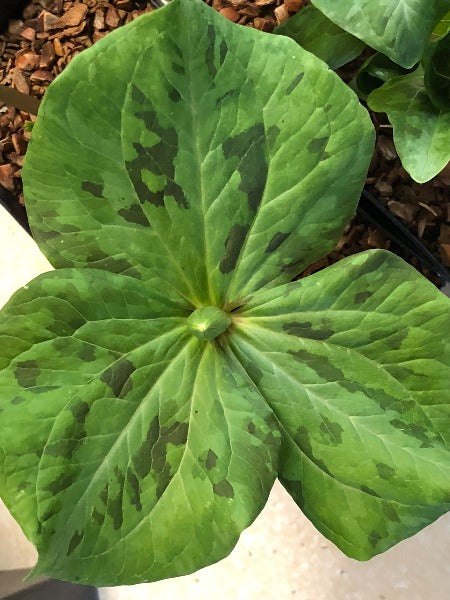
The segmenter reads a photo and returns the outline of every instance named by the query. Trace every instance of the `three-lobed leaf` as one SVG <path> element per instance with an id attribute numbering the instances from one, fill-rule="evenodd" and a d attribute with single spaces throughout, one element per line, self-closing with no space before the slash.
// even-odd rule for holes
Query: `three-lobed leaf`
<path id="1" fill-rule="evenodd" d="M 322 62 L 282 36 L 269 36 L 232 25 L 198 0 L 173 0 L 170 5 L 113 33 L 75 59 L 48 90 L 35 127 L 24 171 L 29 216 L 40 246 L 58 270 L 35 279 L 11 299 L 0 315 L 0 490 L 4 500 L 40 553 L 36 573 L 99 585 L 135 583 L 188 573 L 225 556 L 262 508 L 277 475 L 315 525 L 351 556 L 367 559 L 429 523 L 445 510 L 449 458 L 444 441 L 448 418 L 442 395 L 448 366 L 448 348 L 439 337 L 448 320 L 448 302 L 435 288 L 399 259 L 383 252 L 362 253 L 301 282 L 289 283 L 293 275 L 332 247 L 356 204 L 374 143 L 370 120 L 355 96 Z"/>
<path id="2" fill-rule="evenodd" d="M 393 127 L 394 142 L 403 166 L 409 173 L 413 179 L 420 183 L 428 181 L 442 170 L 450 160 L 450 111 L 436 106 L 431 102 L 424 85 L 424 69 L 420 66 L 413 72 L 406 75 L 391 78 L 383 85 L 370 94 L 367 101 L 373 111 L 386 112 Z"/>
<path id="3" fill-rule="evenodd" d="M 407 68 L 414 66 L 422 57 L 434 28 L 439 21 L 450 8 L 450 0 L 379 0 L 375 2 L 371 0 L 312 0 L 312 4 L 316 7 L 335 23 L 372 47 L 385 54 L 395 62 Z"/>

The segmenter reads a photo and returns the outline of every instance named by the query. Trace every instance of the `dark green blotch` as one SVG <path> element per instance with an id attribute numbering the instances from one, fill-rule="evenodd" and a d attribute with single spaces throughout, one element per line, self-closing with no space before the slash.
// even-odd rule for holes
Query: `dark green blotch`
<path id="1" fill-rule="evenodd" d="M 224 157 L 227 160 L 235 156 L 238 160 L 236 168 L 240 175 L 241 181 L 238 189 L 243 192 L 247 198 L 249 207 L 252 213 L 255 213 L 260 203 L 265 188 L 268 170 L 266 154 L 266 141 L 264 123 L 257 123 L 240 133 L 230 137 L 225 140 L 222 145 Z"/>
<path id="2" fill-rule="evenodd" d="M 222 40 L 221 44 L 220 42 L 219 57 L 220 64 L 221 66 L 224 62 L 228 51 L 228 47 L 226 41 L 224 40 Z"/>
<path id="3" fill-rule="evenodd" d="M 240 90 L 236 89 L 230 89 L 219 97 L 217 98 L 216 103 L 217 106 L 223 103 L 226 99 L 230 98 L 234 95 L 238 94 Z"/>
<path id="4" fill-rule="evenodd" d="M 212 449 L 209 449 L 207 455 L 205 462 L 205 466 L 207 470 L 209 470 L 213 469 L 216 465 L 218 457 Z"/>
<path id="5" fill-rule="evenodd" d="M 291 232 L 287 233 L 279 232 L 273 236 L 265 250 L 266 253 L 271 253 L 275 251 L 289 236 Z"/>
<path id="6" fill-rule="evenodd" d="M 256 431 L 256 427 L 254 423 L 253 422 L 249 422 L 247 426 L 247 430 L 250 434 L 254 435 Z"/>
<path id="7" fill-rule="evenodd" d="M 168 94 L 171 101 L 175 103 L 176 103 L 180 102 L 182 98 L 180 93 L 179 90 L 174 87 L 175 86 L 170 86 L 168 90 Z"/>
<path id="8" fill-rule="evenodd" d="M 83 181 L 81 185 L 82 190 L 89 193 L 95 197 L 99 198 L 103 198 L 103 185 L 101 184 L 96 183 L 87 181 Z"/>
<path id="9" fill-rule="evenodd" d="M 374 547 L 376 546 L 378 542 L 382 539 L 382 537 L 379 533 L 374 530 L 373 531 L 369 533 L 368 540 L 370 544 Z"/>
<path id="10" fill-rule="evenodd" d="M 13 405 L 17 405 L 22 403 L 26 401 L 25 400 L 24 398 L 20 396 L 16 396 L 11 400 L 11 404 Z"/>
<path id="11" fill-rule="evenodd" d="M 313 354 L 305 350 L 301 350 L 297 351 L 287 351 L 298 360 L 305 364 L 316 372 L 318 376 L 327 381 L 341 381 L 345 380 L 345 375 L 341 370 L 337 368 L 326 358 L 319 355 Z"/>
<path id="12" fill-rule="evenodd" d="M 290 95 L 298 85 L 304 77 L 304 73 L 302 72 L 297 75 L 286 89 L 286 95 Z"/>
<path id="13" fill-rule="evenodd" d="M 312 446 L 308 429 L 304 426 L 300 426 L 297 430 L 295 438 L 299 445 L 301 449 L 319 468 L 327 474 L 331 476 L 331 473 L 326 464 L 322 460 L 317 458 L 313 453 Z"/>
<path id="14" fill-rule="evenodd" d="M 185 70 L 184 66 L 178 63 L 174 62 L 172 62 L 172 67 L 173 71 L 179 75 L 183 75 L 185 74 Z"/>
<path id="15" fill-rule="evenodd" d="M 221 497 L 232 498 L 234 497 L 234 490 L 231 484 L 228 480 L 224 479 L 218 483 L 213 485 L 213 490 L 214 494 Z"/>
<path id="16" fill-rule="evenodd" d="M 133 145 L 137 155 L 134 159 L 126 162 L 127 171 L 137 195 L 141 203 L 147 202 L 159 207 L 164 206 L 164 199 L 166 195 L 174 198 L 180 208 L 188 208 L 189 204 L 182 189 L 175 181 L 175 161 L 178 151 L 178 134 L 174 127 L 163 127 L 159 122 L 157 113 L 148 99 L 134 84 L 131 92 L 133 101 L 141 107 L 148 107 L 147 110 L 136 111 L 135 116 L 142 121 L 146 129 L 155 133 L 160 139 L 152 146 L 146 147 L 136 141 Z M 166 185 L 164 189 L 153 193 L 142 180 L 142 170 L 149 171 L 156 175 L 165 177 Z"/>
<path id="17" fill-rule="evenodd" d="M 118 213 L 124 220 L 128 222 L 146 227 L 149 227 L 149 222 L 140 204 L 133 204 L 127 208 L 123 208 L 118 211 Z"/>
<path id="18" fill-rule="evenodd" d="M 76 548 L 81 542 L 84 536 L 84 532 L 78 533 L 78 531 L 76 531 L 72 537 L 70 541 L 66 555 L 67 556 L 68 556 L 73 553 Z"/>
<path id="19" fill-rule="evenodd" d="M 277 138 L 281 131 L 279 127 L 275 125 L 271 125 L 267 130 L 266 135 L 267 142 L 269 146 L 271 146 L 275 143 Z"/>
<path id="20" fill-rule="evenodd" d="M 81 401 L 76 403 L 69 406 L 69 409 L 73 416 L 75 421 L 79 423 L 84 423 L 88 414 L 90 410 L 89 404 L 84 401 Z"/>
<path id="21" fill-rule="evenodd" d="M 398 514 L 391 504 L 387 502 L 386 502 L 384 503 L 383 504 L 383 510 L 386 515 L 390 521 L 395 522 L 400 522 L 401 520 Z"/>
<path id="22" fill-rule="evenodd" d="M 402 431 L 406 434 L 419 440 L 422 448 L 429 448 L 433 446 L 432 442 L 429 437 L 428 431 L 425 427 L 418 425 L 414 423 L 406 423 L 398 419 L 394 419 L 389 422 L 394 427 Z"/>
<path id="23" fill-rule="evenodd" d="M 322 415 L 322 422 L 320 426 L 320 430 L 329 437 L 329 441 L 334 445 L 338 445 L 342 443 L 342 434 L 344 430 L 340 424 L 332 421 L 326 417 L 327 416 Z"/>
<path id="24" fill-rule="evenodd" d="M 375 491 L 367 486 L 363 485 L 360 486 L 361 491 L 365 493 L 376 497 L 380 497 L 380 495 Z"/>
<path id="25" fill-rule="evenodd" d="M 248 232 L 249 230 L 249 226 L 236 224 L 233 225 L 225 242 L 225 253 L 219 265 L 220 271 L 224 274 L 230 273 L 235 267 Z"/>
<path id="26" fill-rule="evenodd" d="M 288 323 L 283 323 L 282 327 L 284 331 L 293 336 L 302 337 L 322 341 L 330 338 L 335 332 L 331 329 L 325 328 L 318 330 L 314 329 L 312 322 L 292 322 Z"/>
<path id="27" fill-rule="evenodd" d="M 354 300 L 355 304 L 361 304 L 363 303 L 373 295 L 373 292 L 367 291 L 363 291 L 365 292 L 360 292 L 355 295 Z"/>
<path id="28" fill-rule="evenodd" d="M 382 463 L 376 463 L 376 468 L 380 477 L 384 479 L 388 480 L 393 478 L 395 474 L 395 469 L 386 464 Z"/>
<path id="29" fill-rule="evenodd" d="M 123 474 L 117 466 L 114 468 L 114 473 L 116 477 L 118 488 L 117 495 L 114 497 L 109 496 L 109 500 L 107 506 L 107 514 L 112 518 L 113 522 L 113 526 L 115 530 L 119 529 L 122 525 L 123 521 L 123 509 L 122 511 L 123 500 L 124 484 L 125 478 Z"/>
<path id="30" fill-rule="evenodd" d="M 149 474 L 152 467 L 152 449 L 158 439 L 160 430 L 158 415 L 151 422 L 148 428 L 146 436 L 142 444 L 133 457 L 133 464 L 139 478 L 142 479 Z"/>
<path id="31" fill-rule="evenodd" d="M 15 376 L 17 381 L 20 386 L 24 388 L 28 388 L 33 387 L 37 385 L 37 379 L 40 373 L 40 369 L 38 364 L 36 360 L 28 360 L 17 363 L 15 370 Z"/>
<path id="32" fill-rule="evenodd" d="M 215 54 L 215 38 L 216 36 L 214 27 L 212 24 L 208 24 L 207 31 L 208 45 L 205 52 L 205 60 L 208 71 L 211 78 L 214 79 L 217 73 L 217 71 L 214 58 Z"/>
<path id="33" fill-rule="evenodd" d="M 105 515 L 97 510 L 98 509 L 94 507 L 92 514 L 92 518 L 98 526 L 101 526 L 103 524 L 105 517 Z"/>
<path id="34" fill-rule="evenodd" d="M 122 358 L 113 364 L 112 366 L 105 370 L 101 376 L 101 380 L 110 387 L 115 397 L 122 398 L 126 395 L 127 388 L 125 386 L 131 376 L 134 372 L 135 368 L 132 362 L 125 358 Z"/>
<path id="35" fill-rule="evenodd" d="M 107 505 L 109 488 L 109 484 L 107 483 L 99 495 L 99 498 L 101 501 L 105 506 Z"/>
<path id="36" fill-rule="evenodd" d="M 54 496 L 71 486 L 75 479 L 74 473 L 70 473 L 59 477 L 55 480 L 51 482 L 46 486 L 45 490 L 49 492 Z"/>
<path id="37" fill-rule="evenodd" d="M 329 137 L 324 137 L 322 138 L 315 138 L 311 140 L 307 146 L 307 150 L 312 153 L 314 153 L 321 154 L 324 150 L 329 140 Z"/>
<path id="38" fill-rule="evenodd" d="M 402 342 L 408 337 L 409 331 L 409 327 L 405 327 L 400 330 L 389 336 L 384 338 L 384 342 L 386 346 L 390 349 L 396 350 L 401 348 Z"/>
<path id="39" fill-rule="evenodd" d="M 96 357 L 95 352 L 96 354 L 96 349 L 94 345 L 88 343 L 84 343 L 83 346 L 78 353 L 78 357 L 83 361 L 86 362 L 90 362 L 94 361 Z"/>
<path id="40" fill-rule="evenodd" d="M 135 507 L 137 511 L 142 511 L 141 496 L 140 485 L 139 481 L 134 472 L 129 468 L 127 471 L 127 482 L 129 486 L 130 492 L 130 500 L 131 504 Z"/>

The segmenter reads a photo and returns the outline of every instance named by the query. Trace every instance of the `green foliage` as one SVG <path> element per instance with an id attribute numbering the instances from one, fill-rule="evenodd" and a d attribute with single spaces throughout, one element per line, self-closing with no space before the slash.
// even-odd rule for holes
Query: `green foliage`
<path id="1" fill-rule="evenodd" d="M 444 37 L 431 45 L 431 50 L 430 54 L 427 58 L 424 77 L 424 82 L 427 93 L 436 108 L 442 110 L 450 112 L 450 33 Z"/>
<path id="2" fill-rule="evenodd" d="M 386 112 L 393 126 L 395 146 L 404 167 L 417 182 L 422 183 L 428 181 L 443 169 L 450 159 L 450 111 L 436 107 L 431 101 L 425 88 L 423 67 L 419 66 L 415 71 L 407 75 L 391 78 L 381 87 L 373 91 L 368 98 L 368 104 L 373 111 Z"/>
<path id="3" fill-rule="evenodd" d="M 185 574 L 225 557 L 262 508 L 277 475 L 314 524 L 349 555 L 364 560 L 417 531 L 446 511 L 448 499 L 448 414 L 442 395 L 448 380 L 449 353 L 441 335 L 448 323 L 448 302 L 440 292 L 399 259 L 381 250 L 359 254 L 304 280 L 291 282 L 295 275 L 334 246 L 357 202 L 373 148 L 373 127 L 355 95 L 322 62 L 285 37 L 268 35 L 233 25 L 199 0 L 174 0 L 167 6 L 113 33 L 76 58 L 45 94 L 24 168 L 26 202 L 35 237 L 57 271 L 40 276 L 15 294 L 0 314 L 0 490 L 4 500 L 40 553 L 35 573 L 99 585 L 137 583 Z"/>
<path id="4" fill-rule="evenodd" d="M 347 31 L 389 57 L 393 61 L 404 67 L 409 68 L 421 60 L 434 28 L 439 21 L 450 8 L 450 0 L 312 0 L 312 3 L 332 21 Z"/>
<path id="5" fill-rule="evenodd" d="M 411 71 L 398 65 L 392 61 L 385 55 L 380 53 L 376 53 L 367 59 L 360 68 L 354 79 L 350 85 L 358 94 L 361 98 L 366 99 L 371 92 L 393 77 L 405 74 Z"/>
<path id="6" fill-rule="evenodd" d="M 274 33 L 288 36 L 298 43 L 305 49 L 313 53 L 327 63 L 332 69 L 336 69 L 354 59 L 361 53 L 365 46 L 363 42 L 340 28 L 312 5 L 308 5 L 275 29 Z"/>

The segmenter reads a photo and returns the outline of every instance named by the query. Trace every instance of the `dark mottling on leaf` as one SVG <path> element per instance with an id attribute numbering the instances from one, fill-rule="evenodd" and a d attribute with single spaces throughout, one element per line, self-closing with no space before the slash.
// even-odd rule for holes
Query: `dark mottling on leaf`
<path id="1" fill-rule="evenodd" d="M 307 338 L 317 340 L 324 340 L 328 339 L 335 333 L 332 329 L 324 328 L 317 330 L 313 328 L 313 324 L 310 322 L 291 322 L 289 323 L 283 323 L 282 327 L 284 331 L 291 335 L 299 337 Z"/>
<path id="2" fill-rule="evenodd" d="M 45 488 L 45 490 L 49 492 L 54 496 L 71 486 L 75 479 L 74 473 L 69 473 L 65 475 L 59 476 L 55 481 L 49 482 Z"/>
<path id="3" fill-rule="evenodd" d="M 208 24 L 207 30 L 208 44 L 205 53 L 205 60 L 208 71 L 211 78 L 214 79 L 217 73 L 214 57 L 215 57 L 215 41 L 216 35 L 214 26 L 212 24 Z"/>
<path id="4" fill-rule="evenodd" d="M 148 428 L 146 436 L 141 446 L 133 457 L 133 464 L 139 478 L 142 479 L 148 475 L 152 467 L 152 449 L 157 440 L 158 440 L 160 429 L 158 416 L 155 416 Z"/>
<path id="5" fill-rule="evenodd" d="M 274 125 L 271 125 L 267 130 L 266 134 L 267 144 L 270 146 L 274 145 L 279 134 L 280 134 L 281 130 L 278 126 Z"/>
<path id="6" fill-rule="evenodd" d="M 389 422 L 394 427 L 402 431 L 406 434 L 419 440 L 422 448 L 429 448 L 433 446 L 432 441 L 429 436 L 431 432 L 429 433 L 425 427 L 418 425 L 414 423 L 406 423 L 398 419 L 394 419 Z M 438 438 L 435 437 L 434 439 L 436 442 Z"/>
<path id="7" fill-rule="evenodd" d="M 171 101 L 175 103 L 176 103 L 180 102 L 182 98 L 180 93 L 179 90 L 172 86 L 170 86 L 168 90 L 168 95 Z"/>
<path id="8" fill-rule="evenodd" d="M 79 423 L 84 423 L 89 412 L 90 408 L 89 404 L 84 401 L 80 401 L 75 404 L 70 404 L 69 409 L 72 414 L 75 421 Z"/>
<path id="9" fill-rule="evenodd" d="M 97 525 L 97 526 L 101 526 L 103 524 L 105 517 L 105 515 L 99 511 L 94 507 L 93 511 L 92 512 L 92 518 Z"/>
<path id="10" fill-rule="evenodd" d="M 133 363 L 126 358 L 122 358 L 116 362 L 110 367 L 103 372 L 100 379 L 110 387 L 115 397 L 122 398 L 125 386 L 125 385 L 135 370 Z"/>
<path id="11" fill-rule="evenodd" d="M 367 291 L 363 291 L 365 292 L 360 292 L 355 295 L 354 300 L 355 304 L 361 304 L 363 303 L 370 298 L 373 294 L 373 292 Z"/>
<path id="12" fill-rule="evenodd" d="M 373 531 L 369 534 L 368 539 L 369 543 L 374 547 L 376 546 L 378 542 L 382 539 L 382 537 L 378 532 L 374 531 Z"/>
<path id="13" fill-rule="evenodd" d="M 118 211 L 118 213 L 125 221 L 145 227 L 149 227 L 149 222 L 140 204 L 133 204 L 127 208 L 123 208 Z"/>
<path id="14" fill-rule="evenodd" d="M 76 531 L 72 537 L 70 541 L 66 555 L 67 556 L 68 556 L 73 553 L 76 548 L 81 542 L 84 536 L 84 532 L 78 533 L 78 531 Z"/>
<path id="15" fill-rule="evenodd" d="M 308 429 L 304 426 L 300 426 L 297 430 L 295 438 L 303 452 L 322 470 L 327 474 L 331 475 L 329 470 L 325 463 L 314 455 Z"/>
<path id="16" fill-rule="evenodd" d="M 216 465 L 218 457 L 212 449 L 209 449 L 207 455 L 206 459 L 205 464 L 206 469 L 209 470 L 213 469 Z"/>
<path id="17" fill-rule="evenodd" d="M 384 503 L 383 504 L 383 511 L 391 522 L 401 522 L 401 520 L 398 514 L 391 504 L 387 502 L 386 502 Z"/>
<path id="18" fill-rule="evenodd" d="M 11 404 L 13 405 L 17 405 L 22 403 L 25 402 L 25 398 L 24 398 L 20 396 L 16 396 L 11 400 Z"/>
<path id="19" fill-rule="evenodd" d="M 247 225 L 242 225 L 237 224 L 233 225 L 225 242 L 225 253 L 219 265 L 220 271 L 224 274 L 230 273 L 235 267 L 248 232 L 249 228 Z"/>
<path id="20" fill-rule="evenodd" d="M 404 340 L 407 339 L 409 332 L 409 327 L 405 327 L 400 330 L 389 336 L 386 336 L 383 340 L 385 345 L 390 349 L 396 350 L 401 348 L 401 345 Z"/>
<path id="21" fill-rule="evenodd" d="M 28 360 L 17 363 L 15 370 L 15 376 L 17 381 L 20 386 L 24 388 L 28 388 L 33 387 L 37 385 L 37 379 L 40 373 L 40 369 L 37 360 Z"/>
<path id="22" fill-rule="evenodd" d="M 319 154 L 323 152 L 329 140 L 329 137 L 324 137 L 322 138 L 315 138 L 310 141 L 307 146 L 307 150 L 312 153 L 316 153 Z"/>
<path id="23" fill-rule="evenodd" d="M 125 478 L 123 474 L 116 465 L 114 472 L 117 482 L 118 489 L 116 497 L 112 497 L 110 492 L 107 507 L 107 514 L 112 518 L 113 522 L 113 526 L 115 530 L 119 529 L 122 525 L 123 521 L 123 508 L 122 510 L 123 500 L 124 484 Z"/>
<path id="24" fill-rule="evenodd" d="M 174 127 L 164 128 L 160 123 L 156 112 L 148 98 L 133 84 L 132 93 L 132 98 L 135 103 L 147 109 L 136 112 L 134 116 L 143 121 L 145 128 L 156 134 L 160 140 L 152 146 L 146 147 L 136 141 L 133 146 L 136 152 L 136 157 L 126 163 L 128 173 L 137 195 L 141 203 L 147 202 L 159 207 L 163 207 L 165 196 L 172 196 L 180 208 L 188 208 L 189 204 L 182 189 L 175 181 L 175 161 L 178 151 L 178 134 Z M 150 190 L 144 182 L 142 176 L 142 170 L 148 171 L 159 177 L 164 176 L 166 184 L 164 189 L 154 192 Z"/>
<path id="25" fill-rule="evenodd" d="M 218 483 L 213 485 L 213 490 L 214 494 L 221 497 L 232 498 L 234 497 L 234 490 L 231 484 L 228 480 L 224 479 Z"/>
<path id="26" fill-rule="evenodd" d="M 329 442 L 334 445 L 338 445 L 342 443 L 342 434 L 344 430 L 340 424 L 332 421 L 325 416 L 321 414 L 322 422 L 320 426 L 320 431 L 329 437 Z"/>
<path id="27" fill-rule="evenodd" d="M 290 95 L 295 89 L 304 77 L 304 73 L 302 72 L 296 76 L 286 89 L 286 95 Z"/>
<path id="28" fill-rule="evenodd" d="M 185 70 L 184 66 L 178 63 L 174 62 L 172 62 L 172 67 L 173 71 L 179 75 L 183 75 L 185 74 Z"/>
<path id="29" fill-rule="evenodd" d="M 219 59 L 220 64 L 221 66 L 224 62 L 228 51 L 228 47 L 226 41 L 224 40 L 222 40 L 221 44 L 220 42 Z"/>
<path id="30" fill-rule="evenodd" d="M 164 38 L 167 46 L 167 50 L 168 56 L 172 55 L 176 55 L 178 58 L 182 59 L 183 57 L 183 53 L 180 47 L 175 43 L 173 39 Z"/>
<path id="31" fill-rule="evenodd" d="M 130 500 L 131 504 L 135 507 L 137 511 L 142 511 L 141 497 L 140 484 L 138 479 L 134 472 L 128 467 L 127 474 L 127 482 L 129 486 L 130 494 Z"/>
<path id="32" fill-rule="evenodd" d="M 393 478 L 395 474 L 395 469 L 386 464 L 382 463 L 377 463 L 376 466 L 377 471 L 380 477 L 384 479 L 388 480 Z"/>
<path id="33" fill-rule="evenodd" d="M 375 491 L 367 486 L 363 485 L 360 486 L 361 491 L 365 493 L 376 497 L 380 497 L 380 495 Z"/>
<path id="34" fill-rule="evenodd" d="M 82 361 L 87 362 L 91 362 L 95 360 L 96 356 L 96 351 L 95 346 L 91 344 L 85 343 L 78 353 L 78 356 Z"/>
<path id="35" fill-rule="evenodd" d="M 266 253 L 271 253 L 278 249 L 281 244 L 289 237 L 290 233 L 290 232 L 285 233 L 281 232 L 278 232 L 273 236 L 265 250 Z"/>
<path id="36" fill-rule="evenodd" d="M 82 190 L 89 193 L 95 197 L 99 198 L 103 198 L 103 185 L 101 184 L 96 183 L 87 181 L 83 181 L 81 185 Z"/>
<path id="37" fill-rule="evenodd" d="M 238 89 L 230 89 L 219 97 L 218 97 L 216 101 L 216 105 L 221 105 L 226 99 L 230 98 L 234 95 L 238 95 L 239 91 Z"/>
<path id="38" fill-rule="evenodd" d="M 227 160 L 235 156 L 238 160 L 236 168 L 240 175 L 241 181 L 238 189 L 243 192 L 247 198 L 249 207 L 254 214 L 260 205 L 266 182 L 268 170 L 266 154 L 266 146 L 265 129 L 263 123 L 257 123 L 240 133 L 230 137 L 225 140 L 222 145 L 224 157 Z"/>
<path id="39" fill-rule="evenodd" d="M 256 427 L 254 423 L 253 422 L 249 422 L 247 426 L 247 430 L 250 434 L 254 435 L 256 431 Z"/>
<path id="40" fill-rule="evenodd" d="M 109 484 L 107 483 L 99 495 L 99 498 L 104 505 L 106 506 L 108 499 Z"/>
<path id="41" fill-rule="evenodd" d="M 327 381 L 338 381 L 345 380 L 345 375 L 341 370 L 337 368 L 326 358 L 309 352 L 305 350 L 301 350 L 297 351 L 287 351 L 298 360 L 305 364 L 316 372 L 318 376 Z"/>

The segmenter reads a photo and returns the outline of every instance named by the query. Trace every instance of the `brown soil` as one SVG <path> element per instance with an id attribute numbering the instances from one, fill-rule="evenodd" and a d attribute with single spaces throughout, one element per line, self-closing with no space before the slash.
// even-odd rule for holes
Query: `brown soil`
<path id="1" fill-rule="evenodd" d="M 25 8 L 23 19 L 10 22 L 8 31 L 0 37 L 0 82 L 27 94 L 41 98 L 49 84 L 65 67 L 74 56 L 120 26 L 153 9 L 151 2 L 144 0 L 34 0 Z M 450 233 L 448 195 L 450 172 L 448 168 L 428 183 L 420 185 L 413 181 L 401 166 L 392 141 L 392 130 L 384 115 L 372 115 L 378 134 L 376 149 L 367 178 L 367 189 L 376 197 L 447 266 L 450 266 Z M 21 169 L 30 134 L 27 129 L 27 122 L 35 120 L 34 116 L 0 104 L 0 186 L 13 193 L 16 201 L 23 205 Z M 269 32 L 277 25 L 299 10 L 308 0 L 205 0 L 233 22 Z M 397 249 L 374 227 L 364 222 L 357 214 L 348 226 L 334 251 L 307 269 L 306 274 L 333 263 L 345 256 L 370 248 Z M 437 285 L 441 282 L 407 255 L 403 256 Z M 357 61 L 347 66 L 340 74 L 347 81 L 358 65 Z"/>

